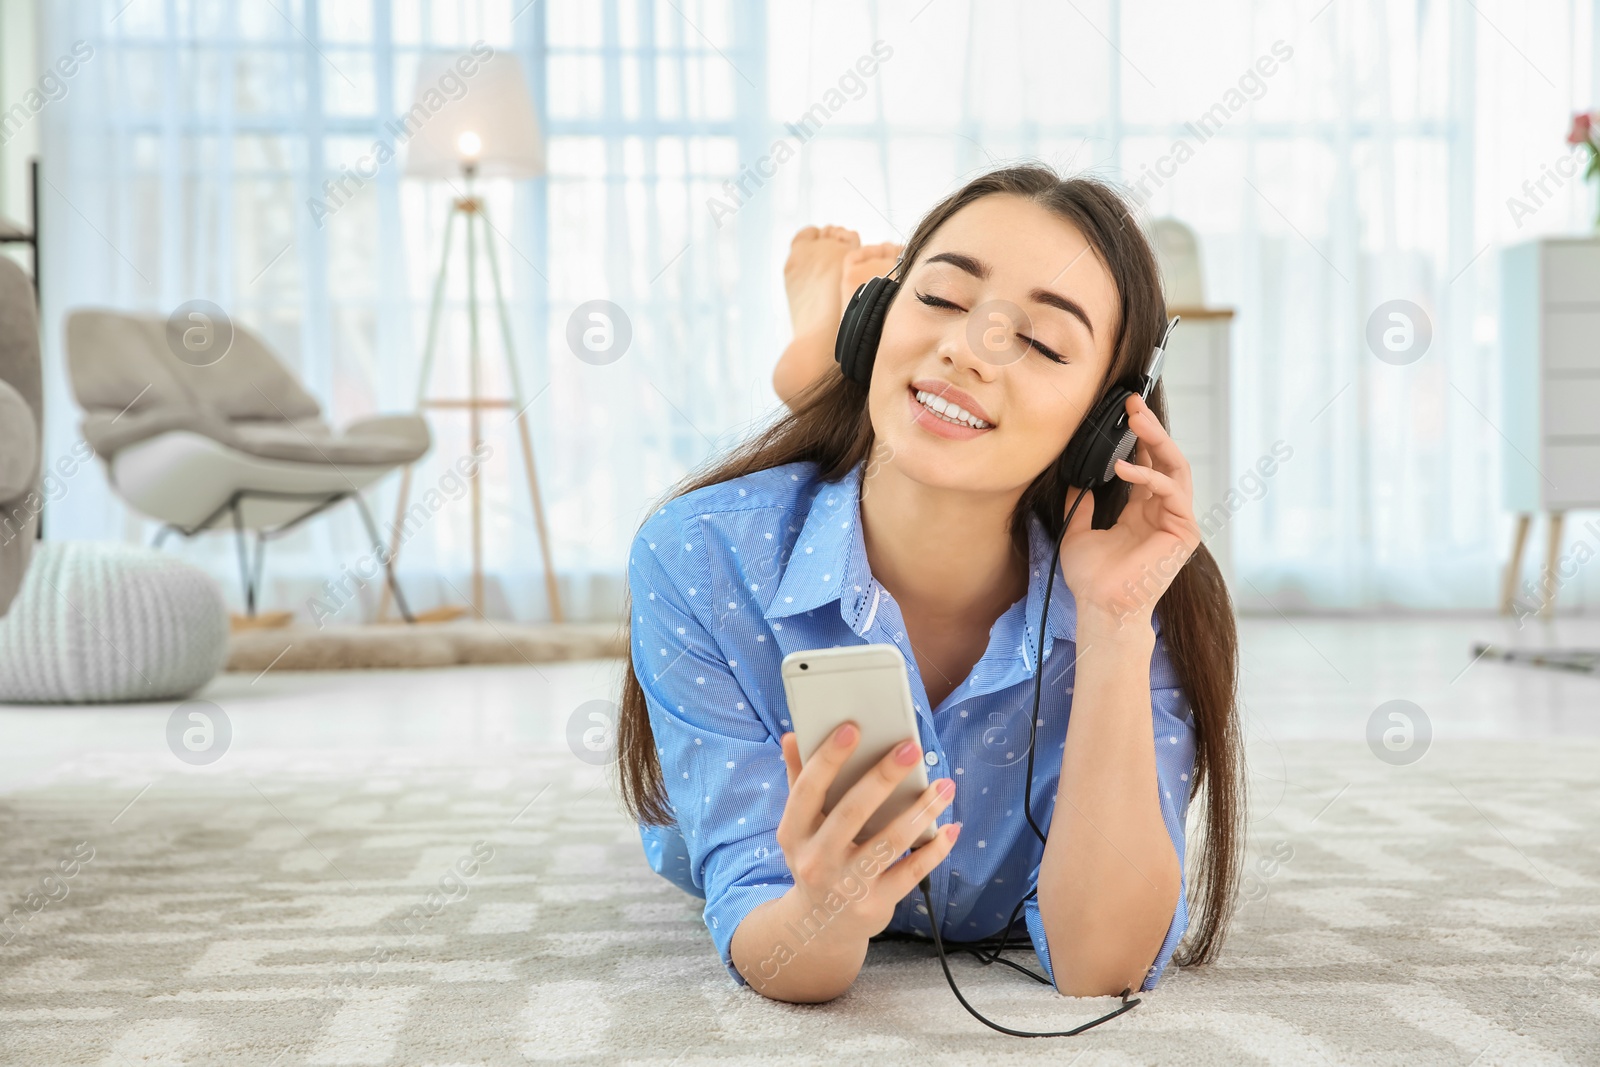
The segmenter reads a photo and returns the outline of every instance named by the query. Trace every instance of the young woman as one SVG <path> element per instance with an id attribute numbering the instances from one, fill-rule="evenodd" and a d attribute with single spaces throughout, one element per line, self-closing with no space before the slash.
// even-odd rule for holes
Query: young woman
<path id="1" fill-rule="evenodd" d="M 1128 464 L 1064 526 L 1069 494 L 1058 460 L 1084 415 L 1114 385 L 1135 386 L 1166 323 L 1153 250 L 1123 200 L 1106 185 L 1026 165 L 982 175 L 936 206 L 907 240 L 868 387 L 831 367 L 798 394 L 775 424 L 680 487 L 643 525 L 630 551 L 630 653 L 618 729 L 620 790 L 655 870 L 706 902 L 703 917 L 729 974 L 775 1000 L 828 1001 L 853 984 L 873 936 L 887 930 L 969 941 L 1000 933 L 1031 890 L 1022 921 L 1047 975 L 1064 995 L 1103 995 L 1153 986 L 1188 931 L 1180 966 L 1214 959 L 1231 912 L 1240 867 L 1242 759 L 1235 705 L 1236 637 L 1227 591 L 1194 521 L 1189 465 L 1163 429 L 1163 391 L 1126 403 L 1138 461 Z M 824 817 L 821 801 L 859 733 L 846 723 L 800 768 L 778 669 L 788 651 L 866 642 L 894 644 L 905 654 L 921 734 L 892 751 Z M 866 819 L 920 759 L 932 780 L 926 796 L 873 842 L 853 844 Z M 1029 812 L 1021 810 L 1044 584 L 1052 582 Z M 1203 785 L 1205 805 L 1192 912 L 1184 878 L 1186 813 Z M 915 889 L 926 874 L 933 888 L 931 917 Z M 909 847 L 928 823 L 941 827 L 930 843 Z"/>

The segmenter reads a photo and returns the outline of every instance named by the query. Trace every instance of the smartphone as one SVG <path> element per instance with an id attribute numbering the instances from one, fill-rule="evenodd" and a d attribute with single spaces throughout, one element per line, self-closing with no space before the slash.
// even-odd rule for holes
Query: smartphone
<path id="1" fill-rule="evenodd" d="M 905 662 L 897 647 L 881 643 L 792 652 L 782 660 L 781 673 L 802 766 L 840 723 L 854 721 L 862 737 L 830 786 L 823 805 L 825 815 L 859 779 L 895 747 L 908 738 L 921 742 Z M 857 845 L 868 842 L 908 808 L 917 803 L 929 785 L 924 764 L 920 760 L 865 824 L 856 839 Z M 915 848 L 934 838 L 938 826 L 930 823 L 911 846 Z"/>

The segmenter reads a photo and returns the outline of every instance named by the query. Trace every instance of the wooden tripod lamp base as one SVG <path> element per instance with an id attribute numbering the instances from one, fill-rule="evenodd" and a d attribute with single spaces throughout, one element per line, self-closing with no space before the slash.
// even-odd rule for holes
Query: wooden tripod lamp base
<path id="1" fill-rule="evenodd" d="M 564 622 L 564 613 L 554 569 L 549 537 L 538 482 L 530 434 L 526 421 L 516 418 L 544 571 L 545 589 L 553 622 Z M 446 606 L 414 614 L 418 622 L 450 622 L 470 612 L 480 619 L 484 617 L 484 577 L 482 563 L 482 538 L 480 472 L 469 478 L 473 520 L 473 568 L 471 608 L 460 606 Z M 476 425 L 480 411 L 511 408 L 512 400 L 486 398 L 478 400 L 426 400 L 422 407 L 436 409 L 469 409 Z M 404 471 L 391 536 L 390 559 L 397 559 L 413 468 L 408 466 Z M 385 585 L 377 615 L 377 621 L 386 621 L 390 604 L 389 590 Z M 475 455 L 481 441 L 474 431 L 473 451 Z"/>
<path id="2" fill-rule="evenodd" d="M 537 476 L 527 412 L 514 353 L 511 327 L 493 249 L 485 246 L 512 393 L 511 398 L 479 396 L 479 325 L 477 291 L 477 259 L 478 227 L 493 231 L 486 218 L 486 206 L 481 198 L 470 194 L 472 171 L 467 170 L 468 195 L 454 199 L 445 229 L 443 254 L 433 293 L 418 398 L 418 409 L 465 411 L 468 415 L 471 452 L 476 457 L 483 440 L 483 414 L 489 411 L 510 411 L 518 430 L 544 572 L 545 588 L 552 622 L 563 622 L 564 618 Z M 438 325 L 454 225 L 458 217 L 465 219 L 468 294 L 469 356 L 469 395 L 464 398 L 434 399 L 426 395 L 436 348 Z M 471 609 L 477 618 L 484 618 L 483 532 L 480 471 L 469 478 L 472 519 L 472 572 Z M 398 557 L 413 468 L 408 465 L 403 474 L 389 547 L 391 560 Z M 416 616 L 419 620 L 458 617 L 469 609 L 443 608 Z M 385 586 L 377 615 L 378 622 L 387 618 L 391 594 Z"/>

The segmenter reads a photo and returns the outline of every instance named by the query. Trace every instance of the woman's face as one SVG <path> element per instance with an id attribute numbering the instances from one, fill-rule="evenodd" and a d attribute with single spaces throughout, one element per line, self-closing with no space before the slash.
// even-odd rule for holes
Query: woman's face
<path id="1" fill-rule="evenodd" d="M 911 268 L 887 314 L 869 389 L 869 410 L 877 444 L 896 471 L 919 483 L 943 488 L 1018 493 L 1061 453 L 1097 395 L 1111 363 L 1118 322 L 1118 295 L 1110 273 L 1075 225 L 1027 199 L 998 193 L 964 206 L 934 233 Z M 944 419 L 927 404 L 945 405 Z"/>

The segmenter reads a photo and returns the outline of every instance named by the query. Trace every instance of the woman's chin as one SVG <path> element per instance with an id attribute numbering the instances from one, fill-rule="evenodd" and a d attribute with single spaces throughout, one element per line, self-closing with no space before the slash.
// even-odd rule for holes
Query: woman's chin
<path id="1" fill-rule="evenodd" d="M 965 455 L 946 447 L 943 441 L 919 440 L 920 431 L 898 435 L 876 446 L 867 464 L 869 476 L 878 468 L 891 467 L 899 478 L 929 489 L 990 493 L 1004 490 L 1009 486 L 994 462 L 992 452 L 974 450 Z"/>
<path id="2" fill-rule="evenodd" d="M 974 434 L 968 426 L 954 438 L 943 431 L 949 426 L 916 404 L 917 410 L 872 411 L 876 442 L 866 464 L 869 474 L 879 468 L 891 466 L 897 475 L 927 488 L 982 493 L 1016 491 L 1027 486 L 1045 465 L 1047 458 L 1040 458 L 1037 470 L 1026 471 L 1015 442 L 1001 439 L 1002 427 L 996 426 Z"/>

